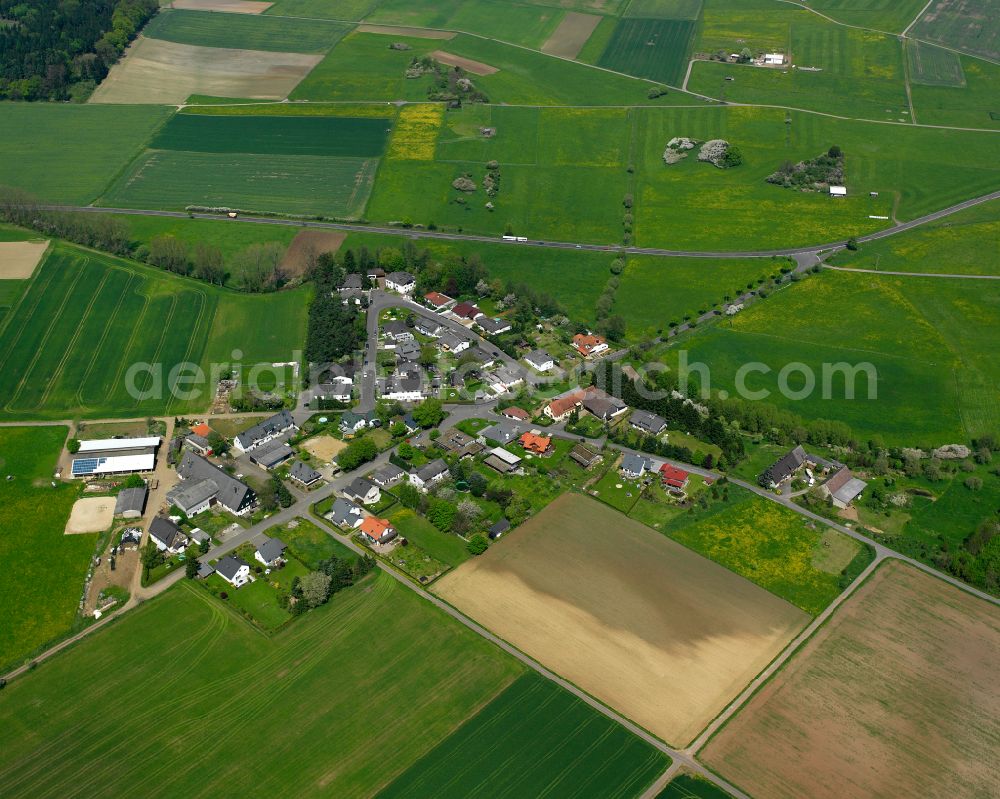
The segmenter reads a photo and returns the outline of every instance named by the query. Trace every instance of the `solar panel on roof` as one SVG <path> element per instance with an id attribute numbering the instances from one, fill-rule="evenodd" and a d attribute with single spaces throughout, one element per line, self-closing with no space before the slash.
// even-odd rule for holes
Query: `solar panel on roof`
<path id="1" fill-rule="evenodd" d="M 72 474 L 77 475 L 92 474 L 102 463 L 106 461 L 106 458 L 84 458 L 82 459 L 75 459 L 72 463 Z"/>

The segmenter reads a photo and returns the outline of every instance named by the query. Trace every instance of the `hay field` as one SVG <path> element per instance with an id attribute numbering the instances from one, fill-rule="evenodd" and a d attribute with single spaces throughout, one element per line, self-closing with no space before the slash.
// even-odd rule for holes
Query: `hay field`
<path id="1" fill-rule="evenodd" d="M 74 504 L 64 531 L 66 535 L 101 532 L 108 529 L 112 525 L 115 502 L 114 497 L 90 497 L 78 499 Z"/>
<path id="2" fill-rule="evenodd" d="M 701 755 L 706 764 L 747 792 L 776 799 L 887 799 L 906 796 L 988 797 L 1000 794 L 1000 772 L 997 768 L 997 742 L 1000 737 L 1000 693 L 997 689 L 996 666 L 1000 659 L 1000 615 L 996 607 L 897 561 L 888 561 L 875 574 L 708 745 Z"/>
<path id="3" fill-rule="evenodd" d="M 566 493 L 484 555 L 470 561 L 435 583 L 436 593 L 531 656 L 670 743 L 686 745 L 783 647 L 808 620 L 808 615 L 736 575 L 587 497 Z"/>
<path id="4" fill-rule="evenodd" d="M 0 242 L 0 280 L 23 280 L 31 277 L 49 245 L 49 240 L 43 241 L 20 241 Z"/>
<path id="5" fill-rule="evenodd" d="M 143 30 L 144 37 L 197 46 L 278 52 L 309 53 L 325 53 L 339 41 L 350 29 L 350 25 L 329 21 L 243 14 L 235 16 L 226 14 L 181 10 L 171 11 L 164 8 Z"/>
<path id="6" fill-rule="evenodd" d="M 126 56 L 116 64 L 90 97 L 90 103 L 110 103 L 183 104 L 190 95 L 262 99 L 284 99 L 323 57 L 318 55 L 196 46 L 140 37 L 129 49 Z"/>
<path id="7" fill-rule="evenodd" d="M 542 52 L 560 57 L 574 59 L 586 43 L 602 18 L 595 15 L 568 12 L 546 42 L 541 47 Z"/>

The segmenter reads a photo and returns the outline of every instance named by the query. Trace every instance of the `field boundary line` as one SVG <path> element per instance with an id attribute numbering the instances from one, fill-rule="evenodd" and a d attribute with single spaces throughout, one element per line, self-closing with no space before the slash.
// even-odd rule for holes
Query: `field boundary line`
<path id="1" fill-rule="evenodd" d="M 54 317 L 48 326 L 34 353 L 33 357 L 25 368 L 15 391 L 12 395 L 7 407 L 15 402 L 23 389 L 28 377 L 33 370 L 39 359 L 44 348 L 48 341 L 55 323 L 61 316 L 83 275 L 82 267 L 78 272 L 62 300 Z M 33 410 L 38 411 L 43 409 L 37 405 Z M 89 263 L 89 256 L 83 263 Z"/>
<path id="2" fill-rule="evenodd" d="M 135 279 L 139 277 L 138 273 L 131 273 L 112 314 L 110 314 L 101 336 L 94 346 L 92 356 L 82 377 L 76 395 L 78 404 L 81 409 L 88 409 L 83 397 L 83 390 L 98 359 L 98 355 L 108 337 L 112 324 L 127 296 Z"/>
<path id="3" fill-rule="evenodd" d="M 39 407 L 43 407 L 55 385 L 61 376 L 72 350 L 80 338 L 83 328 L 108 280 L 111 272 L 106 269 L 88 304 L 80 321 L 67 344 L 63 354 L 55 368 L 51 372 L 48 385 L 41 398 Z"/>

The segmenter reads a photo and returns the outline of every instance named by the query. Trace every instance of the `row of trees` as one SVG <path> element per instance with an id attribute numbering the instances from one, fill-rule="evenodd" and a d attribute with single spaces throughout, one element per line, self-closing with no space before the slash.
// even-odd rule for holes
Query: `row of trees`
<path id="1" fill-rule="evenodd" d="M 84 2 L 61 0 L 0 0 L 0 94 L 0 99 L 27 100 L 52 100 L 83 99 L 104 76 L 145 24 L 158 10 L 159 0 L 88 0 Z"/>

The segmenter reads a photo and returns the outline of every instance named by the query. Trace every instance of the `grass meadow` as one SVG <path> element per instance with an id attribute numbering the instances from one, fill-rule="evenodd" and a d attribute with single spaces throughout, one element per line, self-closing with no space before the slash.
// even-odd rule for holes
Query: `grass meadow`
<path id="1" fill-rule="evenodd" d="M 823 14 L 843 23 L 895 33 L 901 33 L 920 13 L 926 4 L 925 0 L 811 0 L 810 7 Z"/>
<path id="2" fill-rule="evenodd" d="M 353 21 L 359 21 L 365 18 L 378 4 L 379 0 L 276 0 L 263 14 L 268 15 L 302 17 L 312 19 L 329 19 Z"/>
<path id="3" fill-rule="evenodd" d="M 209 792 L 311 793 L 321 789 L 336 796 L 371 796 L 444 740 L 522 673 L 523 666 L 386 576 L 376 575 L 273 635 L 263 635 L 218 599 L 185 582 L 6 688 L 0 715 L 0 790 L 7 797 L 37 796 L 41 793 L 98 790 L 122 795 L 138 791 L 150 797 Z M 184 756 L 164 759 L 163 751 L 182 739 Z M 392 746 L 372 746 L 377 731 L 392 735 Z M 126 748 L 129 759 L 94 756 Z M 538 759 L 545 747 L 534 747 Z"/>
<path id="4" fill-rule="evenodd" d="M 128 225 L 132 242 L 136 245 L 148 245 L 153 236 L 164 235 L 174 236 L 192 248 L 200 242 L 219 248 L 227 264 L 231 262 L 234 255 L 252 245 L 269 242 L 274 242 L 287 247 L 301 229 L 293 226 L 246 224 L 235 223 L 230 220 L 215 220 L 132 215 L 114 215 Z"/>
<path id="5" fill-rule="evenodd" d="M 90 560 L 96 545 L 97 534 L 64 535 L 64 528 L 79 492 L 79 484 L 59 482 L 54 488 L 50 482 L 68 432 L 65 426 L 47 427 L 0 427 L 0 473 L 13 477 L 0 482 L 0 555 L 7 566 L 0 574 L 0 601 L 5 621 L 0 627 L 0 672 L 17 665 L 49 641 L 68 632 L 73 627 Z"/>
<path id="6" fill-rule="evenodd" d="M 333 46 L 350 30 L 350 26 L 330 21 L 247 14 L 227 14 L 182 10 L 162 9 L 143 30 L 143 36 L 190 45 L 278 52 L 324 53 Z"/>
<path id="7" fill-rule="evenodd" d="M 711 367 L 712 387 L 733 391 L 735 371 L 745 363 L 761 363 L 771 371 L 750 374 L 745 384 L 750 391 L 768 391 L 766 401 L 809 417 L 844 421 L 861 437 L 880 434 L 890 445 L 925 446 L 961 441 L 996 430 L 1000 414 L 998 383 L 1000 376 L 994 354 L 1000 340 L 1000 290 L 985 281 L 883 276 L 829 271 L 786 289 L 730 319 L 700 330 L 682 341 L 690 362 L 704 362 Z M 816 377 L 816 388 L 797 400 L 780 393 L 777 379 L 781 369 L 794 362 L 805 363 Z M 868 378 L 863 371 L 854 379 L 855 397 L 848 398 L 842 373 L 829 378 L 828 398 L 823 397 L 823 364 L 873 364 L 877 373 L 876 396 L 871 398 Z M 806 385 L 801 373 L 787 377 L 791 392 L 801 392 Z"/>
<path id="8" fill-rule="evenodd" d="M 443 799 L 477 796 L 568 796 L 599 799 L 621 799 L 638 796 L 669 764 L 669 758 L 638 739 L 616 723 L 598 714 L 581 700 L 531 671 L 511 684 L 491 702 L 378 794 L 377 799 L 434 795 Z M 548 743 L 543 747 L 538 746 L 541 733 Z"/>
<path id="9" fill-rule="evenodd" d="M 172 109 L 155 106 L 115 106 L 12 102 L 0 104 L 0 138 L 3 142 L 4 156 L 0 161 L 0 185 L 17 186 L 46 201 L 85 205 L 98 196 L 111 177 L 119 173 L 142 148 L 156 130 L 170 115 Z"/>
<path id="10" fill-rule="evenodd" d="M 249 211 L 331 216 L 341 218 L 361 218 L 375 178 L 377 159 L 365 158 L 239 153 L 222 154 L 149 149 L 133 162 L 101 198 L 101 204 L 109 207 L 182 209 L 188 206 L 226 207 Z"/>
<path id="11" fill-rule="evenodd" d="M 243 351 L 243 363 L 286 361 L 302 342 L 307 294 L 301 291 L 271 296 L 247 296 L 169 275 L 141 265 L 84 251 L 68 245 L 57 245 L 37 271 L 19 303 L 9 312 L 0 331 L 0 418 L 53 418 L 138 415 L 196 410 L 208 404 L 205 396 L 187 401 L 169 398 L 166 391 L 170 369 L 182 362 L 230 361 L 233 348 Z M 128 366 L 141 362 L 164 365 L 164 396 L 137 400 L 128 393 L 126 378 Z M 136 387 L 153 390 L 148 378 L 136 378 Z M 258 324 L 263 313 L 269 316 L 269 325 Z"/>
<path id="12" fill-rule="evenodd" d="M 923 59 L 924 70 L 920 76 L 924 82 L 915 82 L 911 71 L 911 88 L 916 118 L 919 123 L 993 129 L 1000 130 L 1000 100 L 996 87 L 1000 81 L 1000 65 L 967 56 L 957 56 L 949 51 L 919 43 L 920 53 L 924 54 L 929 50 L 944 55 L 939 58 Z M 953 79 L 961 74 L 962 84 L 948 85 L 949 76 Z M 918 43 L 908 40 L 908 51 Z M 959 64 L 957 71 L 951 58 L 957 58 Z M 933 66 L 933 72 L 927 65 L 929 61 Z"/>
<path id="13" fill-rule="evenodd" d="M 683 82 L 697 23 L 689 19 L 646 19 L 626 18 L 619 22 L 598 64 L 612 70 L 677 86 Z"/>

